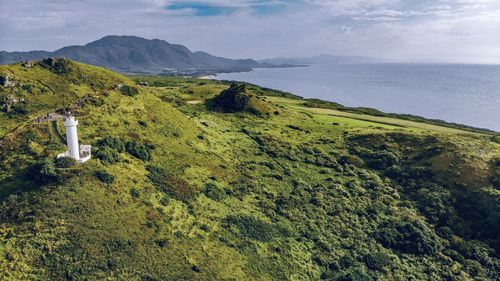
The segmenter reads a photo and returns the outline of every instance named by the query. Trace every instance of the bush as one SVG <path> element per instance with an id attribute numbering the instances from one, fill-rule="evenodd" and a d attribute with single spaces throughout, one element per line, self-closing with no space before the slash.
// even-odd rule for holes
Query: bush
<path id="1" fill-rule="evenodd" d="M 385 169 L 394 165 L 398 163 L 399 162 L 399 158 L 397 156 L 390 152 L 384 151 L 380 152 L 376 152 L 369 155 L 366 164 L 371 168 L 381 170 Z"/>
<path id="2" fill-rule="evenodd" d="M 140 120 L 139 119 L 138 124 L 141 125 L 143 127 L 148 127 L 148 123 L 146 121 Z"/>
<path id="3" fill-rule="evenodd" d="M 134 198 L 139 198 L 140 196 L 140 191 L 138 189 L 134 188 L 133 187 L 130 191 L 131 196 Z"/>
<path id="4" fill-rule="evenodd" d="M 114 182 L 115 178 L 115 176 L 105 171 L 100 170 L 95 173 L 95 175 L 98 179 L 104 183 L 110 184 Z"/>
<path id="5" fill-rule="evenodd" d="M 142 144 L 140 144 L 134 141 L 131 141 L 126 143 L 126 151 L 133 156 L 142 160 L 151 160 L 151 153 L 149 147 L 146 146 Z"/>
<path id="6" fill-rule="evenodd" d="M 68 157 L 60 157 L 62 158 L 57 158 L 55 161 L 55 165 L 59 168 L 68 168 L 72 167 L 76 165 L 76 161 L 74 158 Z"/>
<path id="7" fill-rule="evenodd" d="M 339 276 L 334 280 L 341 281 L 371 281 L 375 279 L 367 272 L 367 270 L 363 267 L 352 267 L 345 271 Z"/>
<path id="8" fill-rule="evenodd" d="M 97 144 L 100 146 L 105 146 L 117 150 L 115 151 L 121 152 L 125 151 L 125 142 L 122 140 L 116 137 L 110 136 L 106 136 L 105 138 L 98 140 Z"/>
<path id="9" fill-rule="evenodd" d="M 343 165 L 352 165 L 358 167 L 362 167 L 364 163 L 363 162 L 360 158 L 354 155 L 343 155 L 342 157 L 341 155 L 339 162 Z"/>
<path id="10" fill-rule="evenodd" d="M 48 183 L 56 181 L 58 178 L 58 173 L 53 158 L 46 158 L 41 161 L 35 165 L 34 164 L 33 171 L 34 179 L 42 183 Z"/>
<path id="11" fill-rule="evenodd" d="M 20 115 L 26 115 L 30 112 L 29 111 L 26 104 L 15 104 L 17 105 L 13 105 L 10 112 L 9 111 L 9 116 Z"/>
<path id="12" fill-rule="evenodd" d="M 139 93 L 137 88 L 132 86 L 127 85 L 123 85 L 120 89 L 120 91 L 123 95 L 130 96 L 134 96 L 138 94 Z"/>
<path id="13" fill-rule="evenodd" d="M 193 198 L 196 194 L 195 189 L 186 181 L 182 179 L 175 176 L 169 174 L 164 168 L 156 166 L 150 165 L 145 168 L 149 171 L 148 178 L 152 181 L 154 185 L 162 191 L 171 196 L 177 199 L 184 201 L 188 201 Z"/>
<path id="14" fill-rule="evenodd" d="M 43 60 L 39 63 L 41 67 L 45 68 L 56 74 L 66 74 L 70 72 L 71 70 L 71 66 L 69 60 L 62 58 L 48 58 Z"/>
<path id="15" fill-rule="evenodd" d="M 495 142 L 496 143 L 500 144 L 500 135 L 495 135 L 491 137 L 491 141 Z"/>
<path id="16" fill-rule="evenodd" d="M 469 241 L 465 241 L 461 243 L 456 243 L 453 245 L 456 250 L 467 259 L 476 260 L 484 264 L 486 264 L 491 261 L 490 255 L 494 253 L 495 251 L 489 247 L 486 243 L 478 240 L 471 240 Z"/>
<path id="17" fill-rule="evenodd" d="M 96 158 L 100 159 L 103 163 L 108 164 L 113 164 L 121 161 L 121 157 L 116 150 L 109 147 L 103 147 L 98 150 L 96 154 Z"/>
<path id="18" fill-rule="evenodd" d="M 385 246 L 405 253 L 420 254 L 432 254 L 440 250 L 442 246 L 436 234 L 422 222 L 416 221 L 409 222 L 397 221 L 387 222 L 382 224 L 374 234 L 375 239 Z"/>
<path id="19" fill-rule="evenodd" d="M 226 194 L 224 190 L 216 185 L 216 184 L 209 182 L 210 183 L 206 183 L 205 188 L 203 192 L 207 197 L 213 200 L 218 201 L 219 201 L 225 198 Z"/>
<path id="20" fill-rule="evenodd" d="M 271 224 L 263 221 L 254 217 L 244 214 L 239 215 L 233 215 L 226 218 L 226 221 L 229 223 L 237 226 L 242 236 L 255 240 L 266 242 L 277 236 L 278 232 L 275 227 Z"/>
<path id="21" fill-rule="evenodd" d="M 493 178 L 492 176 L 491 182 L 495 188 L 500 189 L 500 171 L 498 168 L 494 173 Z"/>
<path id="22" fill-rule="evenodd" d="M 391 258 L 388 254 L 381 252 L 374 252 L 376 253 L 371 253 L 366 256 L 364 258 L 366 266 L 370 269 L 375 270 L 381 270 L 385 267 L 389 265 L 391 262 Z"/>

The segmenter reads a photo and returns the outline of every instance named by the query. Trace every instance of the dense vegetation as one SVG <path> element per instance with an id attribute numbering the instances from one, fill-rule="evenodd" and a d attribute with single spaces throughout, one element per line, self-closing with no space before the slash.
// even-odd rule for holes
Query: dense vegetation
<path id="1" fill-rule="evenodd" d="M 245 112 L 260 116 L 267 115 L 271 115 L 272 107 L 264 101 L 262 97 L 256 95 L 247 89 L 245 85 L 240 83 L 232 83 L 228 89 L 224 90 L 219 94 L 207 102 L 208 109 L 219 110 L 226 113 Z M 279 114 L 279 111 L 275 111 L 275 114 Z"/>
<path id="2" fill-rule="evenodd" d="M 10 76 L 14 84 L 0 87 L 0 101 L 9 102 L 9 109 L 0 113 L 0 280 L 390 280 L 498 280 L 500 269 L 498 254 L 500 246 L 500 146 L 497 134 L 483 131 L 449 131 L 448 127 L 417 127 L 394 125 L 399 119 L 387 119 L 382 123 L 368 120 L 335 115 L 332 111 L 301 106 L 304 101 L 285 93 L 260 88 L 254 85 L 241 86 L 219 81 L 160 77 L 135 77 L 131 79 L 106 70 L 65 60 L 24 65 L 0 66 L 0 76 Z M 62 124 L 58 121 L 34 123 L 32 119 L 67 108 L 78 114 L 80 142 L 93 145 L 93 159 L 83 164 L 76 164 L 68 158 L 54 159 L 65 147 Z M 212 103 L 222 91 L 226 96 L 223 104 L 234 106 L 234 95 L 251 95 L 252 102 L 243 104 L 243 110 L 214 110 Z M 248 108 L 255 102 L 271 114 L 257 114 Z M 12 107 L 22 107 L 22 111 L 13 113 Z"/>

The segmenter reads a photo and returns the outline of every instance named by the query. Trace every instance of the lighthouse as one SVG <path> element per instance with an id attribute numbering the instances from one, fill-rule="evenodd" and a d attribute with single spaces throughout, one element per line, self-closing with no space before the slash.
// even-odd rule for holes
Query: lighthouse
<path id="1" fill-rule="evenodd" d="M 67 115 L 63 122 L 63 124 L 66 130 L 66 135 L 68 151 L 68 156 L 75 159 L 76 161 L 80 160 L 80 154 L 78 142 L 77 132 L 77 128 L 78 122 L 74 117 L 75 116 Z"/>
<path id="2" fill-rule="evenodd" d="M 69 111 L 64 118 L 63 124 L 66 130 L 67 148 L 69 149 L 64 153 L 62 153 L 57 156 L 57 158 L 64 157 L 69 157 L 75 159 L 78 163 L 83 163 L 91 158 L 91 145 L 79 145 L 78 138 L 77 130 L 78 122 L 72 114 Z"/>

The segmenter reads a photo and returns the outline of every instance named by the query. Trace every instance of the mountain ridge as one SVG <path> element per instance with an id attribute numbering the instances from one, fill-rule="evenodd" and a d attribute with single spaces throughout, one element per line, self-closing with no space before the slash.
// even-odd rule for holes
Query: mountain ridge
<path id="1" fill-rule="evenodd" d="M 127 35 L 109 35 L 83 45 L 76 45 L 66 46 L 52 52 L 45 51 L 12 52 L 0 51 L 0 64 L 9 64 L 24 61 L 36 60 L 51 57 L 63 57 L 84 63 L 108 68 L 123 73 L 139 73 L 183 75 L 200 73 L 205 74 L 229 72 L 249 71 L 257 67 L 271 67 L 266 64 L 261 64 L 251 59 L 231 59 L 212 55 L 208 53 L 199 51 L 193 52 L 183 45 L 170 43 L 164 40 L 156 39 L 145 39 L 140 37 Z"/>

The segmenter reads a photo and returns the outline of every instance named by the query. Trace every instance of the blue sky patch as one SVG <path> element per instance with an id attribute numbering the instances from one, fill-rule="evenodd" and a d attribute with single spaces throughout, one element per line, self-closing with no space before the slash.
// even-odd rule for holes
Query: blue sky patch
<path id="1" fill-rule="evenodd" d="M 231 14 L 237 10 L 235 7 L 231 7 L 219 6 L 202 3 L 177 3 L 166 6 L 166 9 L 174 11 L 189 10 L 193 11 L 195 16 L 214 16 L 227 15 Z"/>
<path id="2" fill-rule="evenodd" d="M 287 5 L 278 3 L 276 4 L 259 4 L 252 6 L 252 8 L 255 14 L 260 15 L 267 15 L 276 13 L 286 8 L 286 6 Z"/>
<path id="3" fill-rule="evenodd" d="M 209 3 L 197 2 L 189 2 L 185 3 L 181 2 L 175 2 L 167 6 L 166 9 L 174 11 L 190 11 L 193 16 L 207 17 L 212 16 L 230 15 L 237 11 L 246 10 L 250 11 L 256 15 L 268 15 L 277 13 L 283 10 L 287 7 L 287 4 L 280 2 L 272 2 L 266 1 L 256 0 L 243 5 L 237 6 L 229 6 L 213 4 Z"/>

